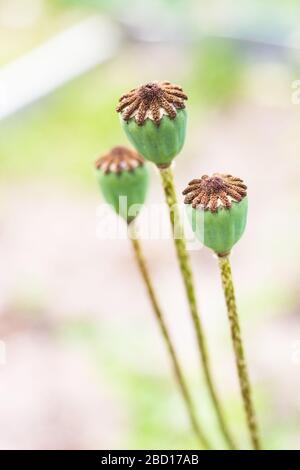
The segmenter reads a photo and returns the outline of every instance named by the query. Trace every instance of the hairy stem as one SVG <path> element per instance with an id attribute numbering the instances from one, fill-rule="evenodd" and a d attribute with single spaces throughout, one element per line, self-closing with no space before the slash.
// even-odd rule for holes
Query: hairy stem
<path id="1" fill-rule="evenodd" d="M 204 375 L 207 385 L 214 407 L 220 429 L 228 445 L 231 449 L 235 449 L 235 445 L 228 428 L 226 421 L 213 381 L 206 343 L 203 330 L 198 311 L 192 274 L 188 254 L 186 249 L 182 226 L 180 220 L 174 184 L 172 171 L 169 166 L 168 168 L 160 170 L 161 177 L 166 199 L 169 209 L 170 218 L 173 234 L 177 257 L 186 292 L 188 302 L 197 340 L 201 362 L 203 367 Z"/>
<path id="2" fill-rule="evenodd" d="M 235 358 L 241 393 L 249 431 L 252 445 L 255 450 L 260 450 L 261 446 L 259 438 L 251 392 L 250 384 L 244 352 L 243 344 L 235 298 L 234 287 L 232 277 L 230 262 L 228 256 L 219 257 L 219 263 L 224 293 L 230 326 Z"/>
<path id="3" fill-rule="evenodd" d="M 172 363 L 176 380 L 185 403 L 192 427 L 201 446 L 207 449 L 211 449 L 210 444 L 205 434 L 199 425 L 194 405 L 188 388 L 171 338 L 165 320 L 154 291 L 145 260 L 143 255 L 140 242 L 136 236 L 134 222 L 129 225 L 130 231 L 130 236 L 136 260 L 145 284 L 150 301 L 164 341 Z"/>

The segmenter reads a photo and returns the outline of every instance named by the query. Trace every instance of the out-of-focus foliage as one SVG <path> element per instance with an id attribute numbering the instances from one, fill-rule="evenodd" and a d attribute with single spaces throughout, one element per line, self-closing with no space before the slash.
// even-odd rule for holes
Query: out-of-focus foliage
<path id="1" fill-rule="evenodd" d="M 1 177 L 29 177 L 36 174 L 52 177 L 65 178 L 70 181 L 91 181 L 92 173 L 91 169 L 93 160 L 99 152 L 125 139 L 119 127 L 118 119 L 114 109 L 116 98 L 114 88 L 106 89 L 105 93 L 101 92 L 107 86 L 103 68 L 101 74 L 97 71 L 80 78 L 65 86 L 47 98 L 1 124 L 0 133 L 0 150 L 1 154 L 0 165 L 0 171 Z"/>
<path id="2" fill-rule="evenodd" d="M 124 7 L 124 0 L 54 0 L 60 5 L 68 7 L 73 6 L 90 7 L 90 6 L 99 8 L 104 9 L 102 8 L 108 9 L 112 9 L 116 7 Z M 160 5 L 164 5 L 171 8 L 175 8 L 180 5 L 184 5 L 186 2 L 183 0 L 152 0 L 151 3 L 152 7 L 156 7 Z M 128 0 L 126 3 L 126 8 L 130 9 L 141 3 L 140 0 Z"/>
<path id="3" fill-rule="evenodd" d="M 238 49 L 231 41 L 218 39 L 208 39 L 198 44 L 198 47 L 194 49 L 193 53 L 192 68 L 190 74 L 192 85 L 192 91 L 191 100 L 195 99 L 207 105 L 219 105 L 226 104 L 236 96 L 240 90 L 242 75 L 242 64 Z"/>

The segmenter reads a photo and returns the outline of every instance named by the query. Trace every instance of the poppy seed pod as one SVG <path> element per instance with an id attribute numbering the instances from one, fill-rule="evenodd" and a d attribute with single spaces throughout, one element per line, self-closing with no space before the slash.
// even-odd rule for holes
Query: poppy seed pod
<path id="1" fill-rule="evenodd" d="M 205 246 L 211 248 L 220 256 L 228 255 L 234 245 L 241 237 L 245 229 L 247 216 L 247 188 L 241 179 L 228 175 L 215 173 L 211 177 L 204 175 L 199 179 L 195 179 L 191 181 L 183 192 L 187 206 L 187 214 L 193 230 L 197 237 Z"/>
<path id="2" fill-rule="evenodd" d="M 120 114 L 120 118 L 122 126 L 130 141 L 141 155 L 148 160 L 163 168 L 168 167 L 175 156 L 179 153 L 183 146 L 185 138 L 187 116 L 185 109 L 185 101 L 187 98 L 181 87 L 172 84 L 169 82 L 165 81 L 163 82 L 151 82 L 140 86 L 121 96 L 119 103 L 116 109 Z"/>
<path id="3" fill-rule="evenodd" d="M 135 151 L 123 146 L 116 146 L 107 153 L 99 157 L 95 163 L 97 170 L 97 177 L 103 195 L 105 199 L 114 209 L 117 213 L 129 223 L 137 216 L 145 199 L 148 186 L 148 171 L 142 157 Z"/>

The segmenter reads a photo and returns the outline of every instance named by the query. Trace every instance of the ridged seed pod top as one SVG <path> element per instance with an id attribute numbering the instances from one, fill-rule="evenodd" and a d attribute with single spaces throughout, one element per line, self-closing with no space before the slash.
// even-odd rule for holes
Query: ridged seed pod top
<path id="1" fill-rule="evenodd" d="M 121 96 L 116 110 L 120 113 L 122 125 L 129 139 L 138 151 L 147 159 L 155 163 L 159 166 L 168 166 L 172 160 L 179 152 L 183 145 L 185 137 L 186 122 L 185 101 L 187 97 L 180 86 L 165 81 L 163 82 L 151 82 L 133 89 Z"/>
<path id="2" fill-rule="evenodd" d="M 199 179 L 195 179 L 191 181 L 183 192 L 185 196 L 184 202 L 188 205 L 187 211 L 194 232 L 204 245 L 212 249 L 220 255 L 225 255 L 229 253 L 233 245 L 239 240 L 243 233 L 245 228 L 247 216 L 247 187 L 241 179 L 231 175 L 215 173 L 211 177 L 204 175 Z"/>
<path id="3" fill-rule="evenodd" d="M 124 146 L 115 146 L 108 152 L 102 155 L 96 160 L 95 165 L 97 169 L 101 169 L 105 173 L 120 173 L 123 171 L 131 171 L 140 166 L 144 165 L 144 161 L 142 157 L 135 151 Z"/>
<path id="4" fill-rule="evenodd" d="M 167 81 L 162 82 L 151 82 L 133 89 L 120 97 L 116 112 L 121 112 L 123 119 L 127 122 L 130 118 L 134 118 L 138 125 L 142 125 L 146 118 L 150 119 L 158 126 L 164 114 L 173 119 L 176 118 L 177 110 L 185 108 L 184 100 L 187 100 L 187 97 L 180 86 L 174 85 Z"/>

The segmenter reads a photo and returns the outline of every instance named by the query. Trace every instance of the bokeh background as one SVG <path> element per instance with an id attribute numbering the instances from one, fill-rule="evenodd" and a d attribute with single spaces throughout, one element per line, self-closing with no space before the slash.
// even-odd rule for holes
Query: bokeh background
<path id="1" fill-rule="evenodd" d="M 100 197 L 92 165 L 97 155 L 115 144 L 127 144 L 114 109 L 119 95 L 144 81 L 165 79 L 181 84 L 188 95 L 189 126 L 185 147 L 174 168 L 178 193 L 191 178 L 215 171 L 224 171 L 243 177 L 248 184 L 250 208 L 247 231 L 234 250 L 232 260 L 246 348 L 264 446 L 268 449 L 300 449 L 300 307 L 299 298 L 300 162 L 300 107 L 294 94 L 300 77 L 300 6 L 298 1 L 222 0 L 127 0 L 0 0 L 0 328 L 1 350 L 0 381 L 0 449 L 124 449 L 128 448 L 173 449 L 197 448 L 172 376 L 167 356 L 127 240 L 103 240 L 97 234 Z M 203 425 L 217 448 L 223 447 L 200 373 L 193 332 L 171 240 L 143 240 L 143 245 L 153 280 L 188 377 Z M 212 359 L 214 374 L 232 429 L 242 448 L 248 448 L 248 443 L 216 260 L 207 249 L 191 251 L 200 307 Z M 151 168 L 151 187 L 146 206 L 164 202 L 157 173 Z"/>

